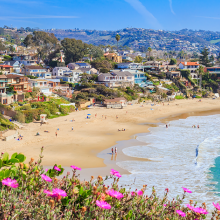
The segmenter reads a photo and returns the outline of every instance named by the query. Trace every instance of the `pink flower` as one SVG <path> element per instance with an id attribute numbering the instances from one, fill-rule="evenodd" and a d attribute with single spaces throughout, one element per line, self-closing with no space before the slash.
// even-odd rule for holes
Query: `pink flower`
<path id="1" fill-rule="evenodd" d="M 135 196 L 137 194 L 135 192 L 131 192 L 131 196 Z"/>
<path id="2" fill-rule="evenodd" d="M 141 190 L 136 193 L 140 196 L 143 195 L 143 192 Z"/>
<path id="3" fill-rule="evenodd" d="M 111 205 L 106 202 L 97 200 L 96 203 L 96 205 L 103 209 L 111 209 Z"/>
<path id="4" fill-rule="evenodd" d="M 122 193 L 115 191 L 113 190 L 115 189 L 110 189 L 112 190 L 107 191 L 108 195 L 111 195 L 109 196 L 114 197 L 120 200 L 120 199 L 124 197 Z"/>
<path id="5" fill-rule="evenodd" d="M 167 188 L 164 190 L 167 191 L 168 194 L 169 190 L 168 188 Z"/>
<path id="6" fill-rule="evenodd" d="M 120 173 L 117 171 L 113 169 L 112 168 L 110 174 L 111 174 L 119 178 L 121 177 Z"/>
<path id="7" fill-rule="evenodd" d="M 6 185 L 11 187 L 12 188 L 17 188 L 19 185 L 16 180 L 12 180 L 9 178 L 5 179 L 3 179 L 2 182 L 3 185 Z"/>
<path id="8" fill-rule="evenodd" d="M 176 210 L 176 213 L 183 217 L 187 216 L 186 215 L 185 213 L 180 210 Z"/>
<path id="9" fill-rule="evenodd" d="M 213 202 L 214 207 L 219 210 L 220 210 L 220 206 L 217 202 L 216 204 Z"/>
<path id="10" fill-rule="evenodd" d="M 45 169 L 45 172 L 49 171 L 47 170 L 49 169 Z"/>
<path id="11" fill-rule="evenodd" d="M 200 214 L 208 214 L 208 213 L 205 209 L 199 208 L 194 208 L 193 211 Z"/>
<path id="12" fill-rule="evenodd" d="M 70 167 L 75 170 L 80 170 L 82 169 L 76 166 L 72 165 Z"/>
<path id="13" fill-rule="evenodd" d="M 186 206 L 191 210 L 195 209 L 194 208 L 194 207 L 188 204 Z"/>
<path id="14" fill-rule="evenodd" d="M 168 205 L 164 204 L 162 205 L 165 207 Z"/>
<path id="15" fill-rule="evenodd" d="M 54 188 L 52 192 L 51 192 L 47 190 L 44 190 L 44 194 L 45 192 L 48 196 L 55 197 L 62 197 L 60 196 L 66 197 L 67 196 L 66 192 L 60 189 L 55 188 L 55 190 Z"/>
<path id="16" fill-rule="evenodd" d="M 65 191 L 57 188 L 56 188 L 54 189 L 53 189 L 52 193 L 53 193 L 52 197 L 60 197 L 58 196 L 66 197 L 67 195 Z"/>
<path id="17" fill-rule="evenodd" d="M 184 191 L 184 192 L 191 193 L 193 192 L 188 189 L 183 187 L 182 187 Z"/>
<path id="18" fill-rule="evenodd" d="M 52 182 L 52 179 L 49 177 L 43 174 L 41 175 L 42 179 L 43 179 L 48 182 Z"/>
<path id="19" fill-rule="evenodd" d="M 57 171 L 61 171 L 61 169 L 56 166 L 54 166 L 54 169 Z"/>

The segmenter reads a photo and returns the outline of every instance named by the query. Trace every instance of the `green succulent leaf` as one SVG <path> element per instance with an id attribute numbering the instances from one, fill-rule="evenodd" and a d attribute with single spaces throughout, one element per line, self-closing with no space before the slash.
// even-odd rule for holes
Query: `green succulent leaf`
<path id="1" fill-rule="evenodd" d="M 9 158 L 9 154 L 8 153 L 4 153 L 2 157 L 2 160 L 7 163 L 7 162 Z"/>

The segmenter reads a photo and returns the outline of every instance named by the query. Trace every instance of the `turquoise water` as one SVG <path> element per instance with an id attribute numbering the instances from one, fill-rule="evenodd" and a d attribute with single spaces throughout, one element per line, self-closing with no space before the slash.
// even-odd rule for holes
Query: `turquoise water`
<path id="1" fill-rule="evenodd" d="M 143 143 L 139 146 L 128 147 L 123 150 L 124 154 L 134 157 L 150 159 L 152 161 L 128 161 L 118 162 L 117 165 L 127 170 L 132 174 L 128 175 L 123 175 L 119 182 L 123 185 L 128 185 L 135 180 L 135 184 L 130 186 L 132 190 L 141 189 L 144 184 L 148 185 L 146 193 L 150 196 L 152 187 L 154 186 L 159 196 L 163 196 L 165 188 L 170 188 L 169 198 L 171 199 L 183 193 L 182 187 L 189 188 L 193 193 L 187 195 L 187 202 L 191 199 L 198 202 L 200 204 L 205 201 L 210 208 L 212 207 L 212 202 L 220 202 L 220 119 L 220 115 L 212 115 L 208 116 L 195 116 L 169 122 L 170 126 L 166 129 L 165 125 L 150 128 L 150 132 L 148 135 L 140 136 L 137 139 Z M 192 125 L 199 125 L 201 128 L 193 128 Z"/>

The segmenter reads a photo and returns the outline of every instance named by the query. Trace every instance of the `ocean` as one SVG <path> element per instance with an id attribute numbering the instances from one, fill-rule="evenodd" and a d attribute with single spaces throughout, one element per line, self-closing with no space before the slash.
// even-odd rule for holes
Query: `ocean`
<path id="1" fill-rule="evenodd" d="M 184 202 L 188 203 L 189 199 L 196 201 L 200 204 L 205 201 L 209 209 L 213 210 L 212 202 L 220 202 L 220 115 L 210 115 L 208 116 L 194 116 L 182 119 L 171 121 L 168 128 L 164 125 L 160 125 L 157 127 L 151 127 L 148 134 L 136 137 L 142 144 L 139 146 L 124 148 L 123 153 L 129 156 L 140 158 L 147 158 L 152 161 L 128 161 L 118 162 L 117 165 L 122 168 L 128 170 L 131 174 L 122 176 L 119 183 L 128 189 L 134 190 L 141 189 L 144 184 L 147 184 L 146 194 L 150 196 L 153 185 L 161 198 L 166 188 L 169 188 L 169 199 L 175 198 L 183 193 L 182 186 L 190 189 L 193 193 L 188 195 Z M 198 126 L 201 128 L 193 128 L 192 125 Z"/>

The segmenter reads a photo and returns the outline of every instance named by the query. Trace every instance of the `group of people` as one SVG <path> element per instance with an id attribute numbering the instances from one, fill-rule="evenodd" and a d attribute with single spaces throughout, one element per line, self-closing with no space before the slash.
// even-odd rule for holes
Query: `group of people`
<path id="1" fill-rule="evenodd" d="M 126 130 L 122 128 L 122 130 L 118 129 L 118 131 L 124 131 Z"/>
<path id="2" fill-rule="evenodd" d="M 193 125 L 192 128 L 196 128 L 196 125 Z M 199 125 L 197 125 L 197 128 L 199 128 Z"/>
<path id="3" fill-rule="evenodd" d="M 117 154 L 117 148 L 115 146 L 115 154 Z M 114 153 L 114 149 L 112 147 L 112 156 Z"/>

